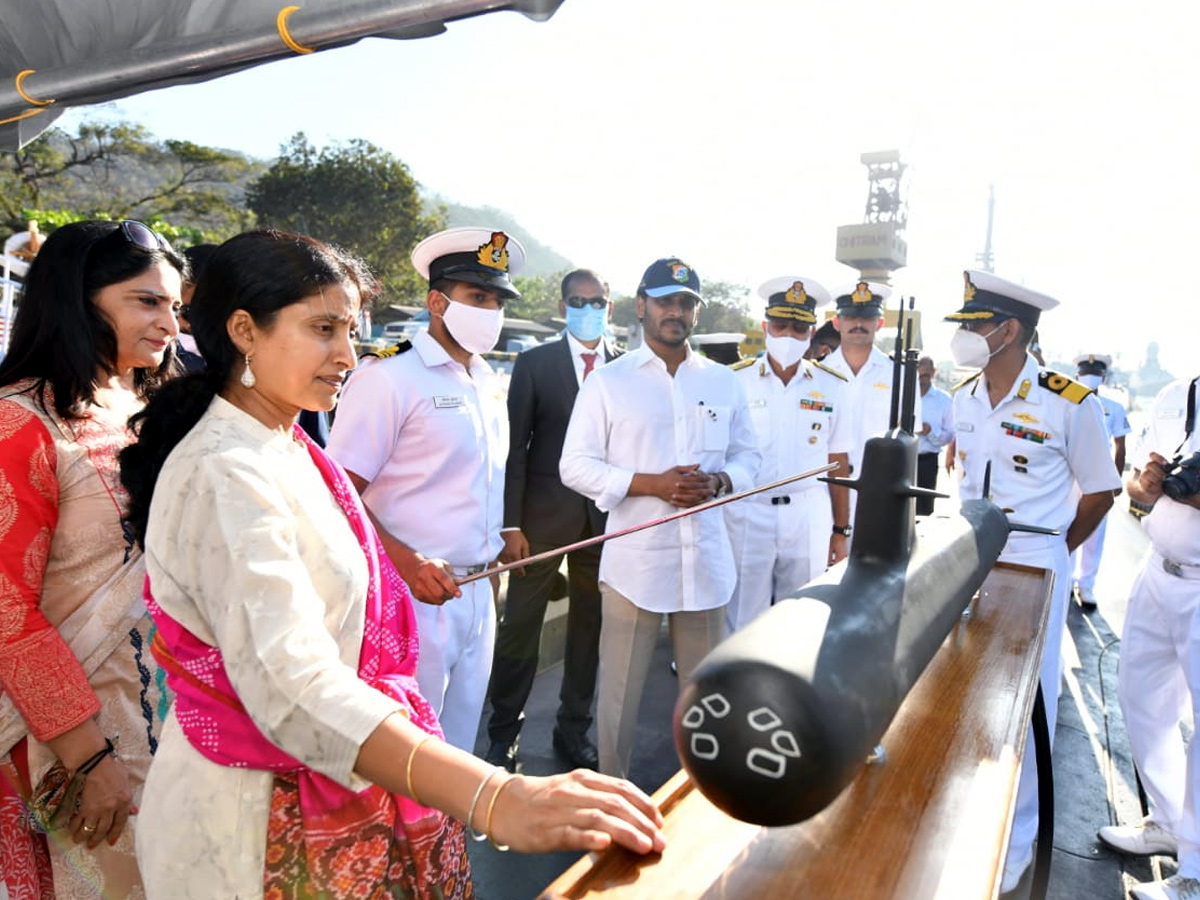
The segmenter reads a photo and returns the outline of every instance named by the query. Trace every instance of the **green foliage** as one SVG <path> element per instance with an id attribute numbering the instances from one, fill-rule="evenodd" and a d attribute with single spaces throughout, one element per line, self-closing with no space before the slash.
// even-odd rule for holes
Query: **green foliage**
<path id="1" fill-rule="evenodd" d="M 253 221 L 244 208 L 240 184 L 257 166 L 241 155 L 180 141 L 156 141 L 142 125 L 84 122 L 73 135 L 55 128 L 16 153 L 0 155 L 0 228 L 15 232 L 24 228 L 29 218 L 36 218 L 46 234 L 62 222 L 86 219 L 132 219 L 163 223 L 163 234 L 170 232 L 166 218 L 189 223 L 178 235 L 182 242 L 219 241 L 249 226 Z"/>
<path id="2" fill-rule="evenodd" d="M 751 291 L 744 286 L 722 281 L 704 281 L 702 285 L 704 304 L 698 311 L 695 333 L 738 332 L 745 333 L 756 328 L 760 319 L 751 314 Z M 614 312 L 613 321 L 615 325 L 630 326 L 637 322 L 636 307 L 636 297 L 616 296 L 614 300 Z"/>
<path id="3" fill-rule="evenodd" d="M 405 164 L 393 155 L 360 138 L 318 150 L 299 132 L 282 148 L 279 159 L 247 188 L 247 203 L 262 225 L 306 234 L 343 247 L 363 258 L 384 287 L 377 304 L 417 302 L 427 287 L 410 263 L 411 248 L 422 238 L 444 226 L 441 212 L 424 214 L 416 183 Z"/>
<path id="4" fill-rule="evenodd" d="M 73 210 L 44 210 L 28 209 L 23 211 L 26 220 L 39 222 L 39 231 L 46 236 L 62 225 L 74 222 L 94 219 L 112 221 L 117 220 L 105 212 L 89 215 L 85 215 Z M 206 232 L 202 229 L 185 225 L 176 225 L 157 217 L 151 217 L 141 221 L 163 236 L 177 249 L 183 249 L 207 241 Z"/>
<path id="5" fill-rule="evenodd" d="M 514 276 L 513 283 L 521 293 L 521 298 L 506 302 L 505 311 L 507 316 L 526 319 L 544 323 L 559 315 L 559 305 L 561 297 L 561 281 L 568 269 L 539 276 Z"/>

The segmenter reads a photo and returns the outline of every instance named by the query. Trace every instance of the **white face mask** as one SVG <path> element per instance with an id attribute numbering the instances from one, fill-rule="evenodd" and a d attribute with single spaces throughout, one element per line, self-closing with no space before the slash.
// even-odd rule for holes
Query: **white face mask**
<path id="1" fill-rule="evenodd" d="M 1097 391 L 1100 386 L 1103 382 L 1103 376 L 1097 375 L 1078 375 L 1078 381 L 1094 391 Z"/>
<path id="2" fill-rule="evenodd" d="M 810 339 L 801 340 L 790 336 L 777 336 L 767 333 L 765 341 L 767 352 L 783 369 L 789 368 L 801 359 L 810 346 Z"/>
<path id="3" fill-rule="evenodd" d="M 443 317 L 447 329 L 456 342 L 464 349 L 473 354 L 480 354 L 490 351 L 495 347 L 504 324 L 504 314 L 502 309 L 488 309 L 472 306 L 451 300 L 447 297 L 449 301 Z"/>
<path id="4" fill-rule="evenodd" d="M 950 346 L 952 355 L 957 365 L 966 368 L 984 368 L 993 355 L 1004 348 L 1004 344 L 994 352 L 990 351 L 986 338 L 995 333 L 1002 325 L 994 329 L 986 335 L 982 335 L 960 328 L 953 333 Z"/>

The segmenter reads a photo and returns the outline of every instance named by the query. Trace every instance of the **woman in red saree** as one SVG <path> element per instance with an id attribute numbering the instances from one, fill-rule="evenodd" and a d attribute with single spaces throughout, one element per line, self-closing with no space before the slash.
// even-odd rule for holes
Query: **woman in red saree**
<path id="1" fill-rule="evenodd" d="M 94 898 L 138 900 L 142 895 L 134 851 L 135 809 L 168 703 L 163 675 L 149 652 L 153 626 L 140 594 L 145 570 L 141 553 L 121 524 L 127 498 L 118 478 L 116 454 L 133 439 L 126 422 L 172 368 L 184 261 L 159 235 L 137 222 L 79 222 L 60 227 L 45 241 L 29 270 L 8 353 L 0 365 L 0 895 L 27 900 Z M 93 760 L 77 805 L 60 801 L 61 819 L 53 824 L 31 813 L 31 804 Z"/>
<path id="2" fill-rule="evenodd" d="M 435 716 L 415 687 L 417 644 L 409 593 L 391 565 L 347 475 L 294 425 L 300 409 L 331 409 L 354 362 L 352 341 L 359 305 L 371 292 L 371 279 L 356 261 L 308 237 L 252 231 L 216 249 L 191 304 L 189 323 L 208 365 L 207 373 L 180 379 L 150 405 L 137 424 L 139 440 L 121 456 L 122 478 L 131 494 L 130 521 L 147 550 L 147 601 L 159 629 L 154 650 L 177 694 L 142 801 L 139 861 L 149 898 L 448 898 L 473 896 L 463 823 L 478 837 L 522 850 L 599 849 L 615 841 L 641 853 L 662 848 L 661 819 L 647 797 L 630 784 L 583 771 L 541 780 L 510 775 L 442 742 Z"/>

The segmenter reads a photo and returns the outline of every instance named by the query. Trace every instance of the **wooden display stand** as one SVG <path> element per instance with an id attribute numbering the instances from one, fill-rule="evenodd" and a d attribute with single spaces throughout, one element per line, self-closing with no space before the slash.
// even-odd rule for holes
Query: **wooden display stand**
<path id="1" fill-rule="evenodd" d="M 847 789 L 819 815 L 797 825 L 769 829 L 735 820 L 712 805 L 681 770 L 654 795 L 665 817 L 666 848 L 661 856 L 640 857 L 619 848 L 579 860 L 543 892 L 541 900 L 588 898 L 654 900 L 741 900 L 801 897 L 882 900 L 985 900 L 996 897 L 1037 682 L 1054 575 L 1043 569 L 997 563 L 970 607 L 970 613 L 950 634 L 900 708 L 884 738 L 885 762 L 865 766 Z"/>

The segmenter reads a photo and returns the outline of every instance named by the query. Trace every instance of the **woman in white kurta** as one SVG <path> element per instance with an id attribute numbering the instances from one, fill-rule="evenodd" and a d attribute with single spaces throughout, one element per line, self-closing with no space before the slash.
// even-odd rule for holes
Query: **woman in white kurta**
<path id="1" fill-rule="evenodd" d="M 583 771 L 545 779 L 512 776 L 444 743 L 432 712 L 415 687 L 416 640 L 409 595 L 390 565 L 345 473 L 294 425 L 299 409 L 330 409 L 353 362 L 352 333 L 368 277 L 354 261 L 310 238 L 256 231 L 233 239 L 215 251 L 191 305 L 190 320 L 209 372 L 182 379 L 150 405 L 139 426 L 139 442 L 122 456 L 122 478 L 131 493 L 131 523 L 146 546 L 150 607 L 161 632 L 154 648 L 178 694 L 145 789 L 138 854 L 149 898 L 251 898 L 275 895 L 472 897 L 461 820 L 475 837 L 524 850 L 599 849 L 615 841 L 640 853 L 662 848 L 661 819 L 648 798 L 630 784 Z"/>

